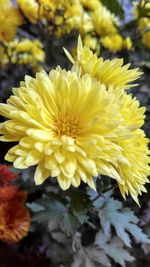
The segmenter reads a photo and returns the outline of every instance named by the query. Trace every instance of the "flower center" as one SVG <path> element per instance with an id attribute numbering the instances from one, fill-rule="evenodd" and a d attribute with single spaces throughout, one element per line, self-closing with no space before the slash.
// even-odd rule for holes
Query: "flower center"
<path id="1" fill-rule="evenodd" d="M 66 113 L 60 113 L 56 119 L 54 121 L 55 132 L 58 136 L 62 136 L 64 135 L 69 136 L 73 138 L 76 138 L 77 136 L 77 134 L 80 129 L 79 119 L 77 117 L 74 113 L 70 112 Z"/>

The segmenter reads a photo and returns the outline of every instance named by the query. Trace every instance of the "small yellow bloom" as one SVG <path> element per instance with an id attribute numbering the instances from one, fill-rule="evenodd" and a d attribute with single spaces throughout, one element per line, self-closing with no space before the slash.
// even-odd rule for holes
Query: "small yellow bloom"
<path id="1" fill-rule="evenodd" d="M 128 89 L 136 85 L 134 84 L 129 84 L 140 77 L 142 73 L 137 69 L 129 70 L 130 64 L 124 65 L 123 64 L 123 59 L 119 59 L 105 60 L 102 57 L 98 58 L 96 54 L 92 54 L 94 53 L 87 47 L 83 47 L 81 39 L 79 38 L 78 42 L 77 51 L 77 58 L 75 59 L 65 50 L 66 54 L 69 59 L 73 64 L 73 66 L 72 70 L 78 73 L 79 73 L 83 74 L 88 73 L 94 78 L 95 78 L 107 87 L 110 85 L 114 85 L 114 89 L 119 87 L 124 89 Z"/>
<path id="2" fill-rule="evenodd" d="M 16 33 L 17 27 L 21 25 L 23 21 L 22 17 L 17 8 L 11 4 L 11 1 L 7 0 L 0 0 L 0 41 L 4 42 L 8 42 L 12 40 L 15 37 Z"/>
<path id="3" fill-rule="evenodd" d="M 65 23 L 68 28 L 69 26 L 70 32 L 73 29 L 79 29 L 81 26 L 82 20 L 84 15 L 82 6 L 78 0 L 73 0 L 75 1 L 68 1 L 70 2 L 66 5 L 65 10 L 64 19 L 65 17 Z"/>
<path id="4" fill-rule="evenodd" d="M 138 21 L 138 26 L 142 34 L 145 30 L 146 32 L 149 28 L 150 31 L 150 18 L 140 18 Z"/>
<path id="5" fill-rule="evenodd" d="M 137 20 L 138 26 L 139 29 L 142 35 L 147 31 L 149 31 L 150 29 L 150 2 L 148 1 L 142 0 L 144 1 L 140 1 L 140 3 L 136 2 L 134 2 L 134 15 Z M 147 44 L 147 41 L 146 42 Z"/>
<path id="6" fill-rule="evenodd" d="M 44 62 L 45 58 L 45 54 L 42 48 L 42 44 L 39 40 L 35 40 L 25 39 L 21 40 L 15 39 L 14 41 L 10 42 L 7 48 L 7 51 L 12 63 L 14 64 L 18 63 L 19 64 L 30 64 L 33 66 L 35 66 L 40 63 Z"/>
<path id="7" fill-rule="evenodd" d="M 143 34 L 142 38 L 142 42 L 145 47 L 150 48 L 150 30 L 148 31 L 147 31 Z"/>
<path id="8" fill-rule="evenodd" d="M 80 33 L 80 34 L 84 36 L 84 35 L 93 31 L 94 31 L 94 27 L 93 23 L 92 18 L 88 12 L 84 12 L 82 15 L 80 22 L 79 26 L 78 24 L 78 29 Z"/>
<path id="9" fill-rule="evenodd" d="M 34 0 L 17 0 L 17 2 L 19 6 L 19 7 L 23 13 L 26 18 L 32 23 L 36 23 L 38 20 L 38 14 L 39 6 L 38 1 Z"/>
<path id="10" fill-rule="evenodd" d="M 92 36 L 89 34 L 85 35 L 85 36 L 83 41 L 84 45 L 88 46 L 91 50 L 94 50 L 92 51 L 98 50 L 97 48 L 99 48 L 99 50 L 100 52 L 100 46 L 98 42 L 98 39 L 97 38 Z"/>
<path id="11" fill-rule="evenodd" d="M 64 11 L 64 6 L 62 0 L 39 0 L 40 10 L 40 16 L 45 19 L 48 20 L 52 20 L 55 16 L 56 9 L 63 11 Z"/>
<path id="12" fill-rule="evenodd" d="M 103 46 L 111 51 L 116 52 L 122 50 L 123 44 L 123 39 L 121 35 L 117 34 L 113 34 L 113 35 L 106 36 L 102 38 L 101 37 L 101 42 Z"/>
<path id="13" fill-rule="evenodd" d="M 83 12 L 83 8 L 79 0 L 64 0 L 66 1 L 58 0 L 41 0 L 39 1 L 40 7 L 40 16 L 42 20 L 46 20 L 49 24 L 49 30 L 55 33 L 55 35 L 59 37 L 67 33 L 67 34 L 71 32 L 72 29 L 78 29 L 81 27 Z"/>
<path id="14" fill-rule="evenodd" d="M 111 34 L 113 34 L 117 32 L 116 25 L 118 24 L 118 20 L 116 18 L 109 10 L 104 7 L 100 7 L 100 8 L 96 10 L 92 13 L 92 17 L 94 28 L 96 32 L 99 36 L 105 36 Z"/>
<path id="15" fill-rule="evenodd" d="M 106 36 L 102 38 L 101 37 L 101 42 L 103 46 L 113 52 L 115 52 L 123 50 L 123 49 L 130 50 L 132 49 L 132 42 L 130 37 L 126 37 L 124 40 L 123 37 L 121 35 L 117 34 L 113 34 L 113 35 Z"/>
<path id="16" fill-rule="evenodd" d="M 124 40 L 123 44 L 123 48 L 129 51 L 132 50 L 133 46 L 133 45 L 132 41 L 130 37 L 126 37 Z"/>

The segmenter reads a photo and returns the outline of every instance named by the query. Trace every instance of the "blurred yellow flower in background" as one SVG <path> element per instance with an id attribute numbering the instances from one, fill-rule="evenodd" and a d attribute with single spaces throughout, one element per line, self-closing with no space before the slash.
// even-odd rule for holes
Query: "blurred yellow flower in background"
<path id="1" fill-rule="evenodd" d="M 122 50 L 123 44 L 123 39 L 121 35 L 117 34 L 113 34 L 113 35 L 106 36 L 102 38 L 101 37 L 101 42 L 103 46 L 111 51 L 115 52 L 118 51 Z"/>
<path id="2" fill-rule="evenodd" d="M 11 4 L 11 1 L 7 0 L 0 0 L 0 41 L 4 42 L 8 42 L 12 40 L 16 35 L 17 27 L 21 25 L 23 23 L 23 19 L 19 11 L 16 7 Z"/>
<path id="3" fill-rule="evenodd" d="M 123 44 L 123 48 L 129 51 L 133 49 L 133 44 L 131 38 L 129 36 L 125 38 Z"/>
<path id="4" fill-rule="evenodd" d="M 64 10 L 63 2 L 65 3 L 66 0 L 65 1 L 59 0 L 39 0 L 39 9 L 40 9 L 39 11 L 40 17 L 47 20 L 51 20 L 55 15 L 56 9 L 58 10 L 62 9 L 63 12 Z"/>
<path id="5" fill-rule="evenodd" d="M 18 5 L 21 10 L 25 16 L 30 22 L 34 24 L 35 23 L 38 21 L 38 13 L 39 5 L 37 1 L 35 0 L 17 0 Z"/>
<path id="6" fill-rule="evenodd" d="M 6 46 L 5 58 L 3 59 L 3 63 L 5 66 L 10 60 L 12 64 L 30 64 L 34 67 L 35 67 L 39 64 L 44 62 L 45 60 L 45 52 L 44 52 L 42 43 L 37 39 L 33 40 L 27 39 L 28 38 L 20 40 L 16 38 Z"/>
<path id="7" fill-rule="evenodd" d="M 104 47 L 113 52 L 115 52 L 120 51 L 124 49 L 129 50 L 131 50 L 133 46 L 132 47 L 132 42 L 130 37 L 126 37 L 124 40 L 123 37 L 121 35 L 117 34 L 112 34 L 114 35 L 109 35 L 102 38 L 101 37 L 101 42 Z"/>
<path id="8" fill-rule="evenodd" d="M 96 50 L 100 51 L 100 45 L 97 38 L 90 35 L 91 34 L 86 34 L 83 40 L 84 45 L 88 46 L 90 49 L 96 51 Z"/>
<path id="9" fill-rule="evenodd" d="M 83 37 L 84 43 L 99 54 L 100 52 L 100 41 L 101 37 L 109 37 L 101 41 L 101 43 L 104 43 L 104 47 L 116 52 L 128 47 L 128 46 L 122 44 L 121 36 L 119 36 L 118 30 L 119 22 L 118 18 L 112 13 L 104 6 L 103 6 L 99 0 L 64 0 L 66 1 L 58 0 L 39 0 L 38 2 L 34 0 L 17 0 L 20 8 L 24 14 L 27 19 L 32 23 L 37 23 L 40 21 L 43 25 L 47 27 L 48 33 L 60 37 L 66 34 L 69 34 L 73 29 L 77 30 L 81 35 Z M 117 43 L 113 43 L 114 39 Z"/>
<path id="10" fill-rule="evenodd" d="M 99 36 L 105 36 L 109 34 L 113 34 L 117 32 L 116 26 L 118 23 L 118 21 L 114 15 L 105 7 L 100 7 L 99 9 L 95 10 L 96 11 L 92 13 L 92 17 L 94 28 L 96 32 Z"/>
<path id="11" fill-rule="evenodd" d="M 48 24 L 48 29 L 53 32 L 55 32 L 55 35 L 59 37 L 67 33 L 70 33 L 72 29 L 77 29 L 81 26 L 81 22 L 83 13 L 83 9 L 81 4 L 79 0 L 64 0 L 66 1 L 58 0 L 53 1 L 51 0 L 40 0 L 39 3 L 39 9 L 40 19 Z"/>
<path id="12" fill-rule="evenodd" d="M 138 26 L 141 32 L 142 33 L 147 30 L 150 29 L 150 18 L 145 18 L 147 17 L 143 18 L 145 17 L 141 18 L 138 20 Z"/>
<path id="13" fill-rule="evenodd" d="M 80 34 L 84 36 L 84 35 L 89 34 L 94 31 L 94 27 L 93 23 L 92 18 L 89 14 L 88 12 L 83 12 L 80 22 L 80 24 L 78 26 L 78 30 L 80 33 Z"/>
<path id="14" fill-rule="evenodd" d="M 142 39 L 142 41 L 143 45 L 147 47 L 148 48 L 150 48 L 150 30 L 148 31 L 147 31 L 143 34 Z"/>
<path id="15" fill-rule="evenodd" d="M 78 0 L 73 0 L 75 1 L 68 1 L 68 3 L 65 8 L 64 18 L 65 20 L 66 28 L 68 29 L 68 33 L 69 32 L 74 29 L 79 29 L 81 26 L 82 21 L 84 14 L 82 6 Z"/>
<path id="16" fill-rule="evenodd" d="M 135 1 L 133 2 L 134 10 L 133 9 L 134 16 L 136 19 L 141 17 L 148 16 L 150 15 L 150 2 L 146 0 L 141 0 L 143 1 Z"/>
<path id="17" fill-rule="evenodd" d="M 134 2 L 134 15 L 137 20 L 138 27 L 141 34 L 141 39 L 142 43 L 145 47 L 150 48 L 150 2 L 144 0 L 139 2 Z"/>
<path id="18" fill-rule="evenodd" d="M 5 66 L 8 62 L 8 58 L 5 52 L 5 51 L 4 47 L 0 46 L 0 60 L 1 58 L 0 62 L 0 66 Z"/>

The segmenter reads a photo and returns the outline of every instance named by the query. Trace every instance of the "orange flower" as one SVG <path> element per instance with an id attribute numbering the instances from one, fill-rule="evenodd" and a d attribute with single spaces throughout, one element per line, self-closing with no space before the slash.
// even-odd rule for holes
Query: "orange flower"
<path id="1" fill-rule="evenodd" d="M 7 201 L 12 200 L 15 196 L 17 192 L 18 188 L 15 186 L 3 186 L 5 187 L 1 187 L 0 190 L 0 201 Z"/>
<path id="2" fill-rule="evenodd" d="M 4 164 L 0 164 L 0 185 L 2 186 L 8 184 L 12 181 L 16 179 L 18 176 L 18 174 L 14 172 L 11 171 L 11 166 Z"/>
<path id="3" fill-rule="evenodd" d="M 17 186 L 8 185 L 10 186 L 6 186 L 0 187 L 0 204 L 3 200 L 3 202 L 5 201 L 9 201 L 14 199 L 20 203 L 24 203 L 26 199 L 27 193 L 24 191 L 19 190 Z"/>
<path id="4" fill-rule="evenodd" d="M 17 174 L 11 171 L 11 167 L 3 164 L 4 165 L 0 165 L 0 240 L 1 240 L 7 243 L 14 243 L 20 240 L 26 236 L 28 232 L 30 225 L 30 215 L 26 207 L 24 207 L 24 204 L 26 200 L 27 194 L 26 192 L 19 189 L 18 186 L 11 185 L 12 181 L 17 178 Z"/>
<path id="5" fill-rule="evenodd" d="M 23 205 L 18 202 L 18 201 L 14 200 L 12 201 L 6 201 L 1 203 L 0 206 L 0 239 L 5 242 L 8 243 L 14 243 L 19 241 L 26 236 L 29 230 L 30 224 L 30 215 L 27 209 Z"/>

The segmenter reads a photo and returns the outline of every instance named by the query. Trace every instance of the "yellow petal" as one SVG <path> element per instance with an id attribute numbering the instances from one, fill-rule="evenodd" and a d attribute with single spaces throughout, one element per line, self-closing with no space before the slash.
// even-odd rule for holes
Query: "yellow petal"
<path id="1" fill-rule="evenodd" d="M 62 189 L 62 190 L 66 190 L 70 187 L 71 183 L 71 179 L 69 179 L 66 177 L 62 175 L 60 176 L 58 176 L 57 179 L 59 184 Z"/>
<path id="2" fill-rule="evenodd" d="M 42 162 L 39 164 L 38 165 L 35 172 L 34 179 L 36 185 L 39 185 L 43 183 L 50 175 L 50 171 L 47 169 L 45 169 L 45 168 Z"/>

